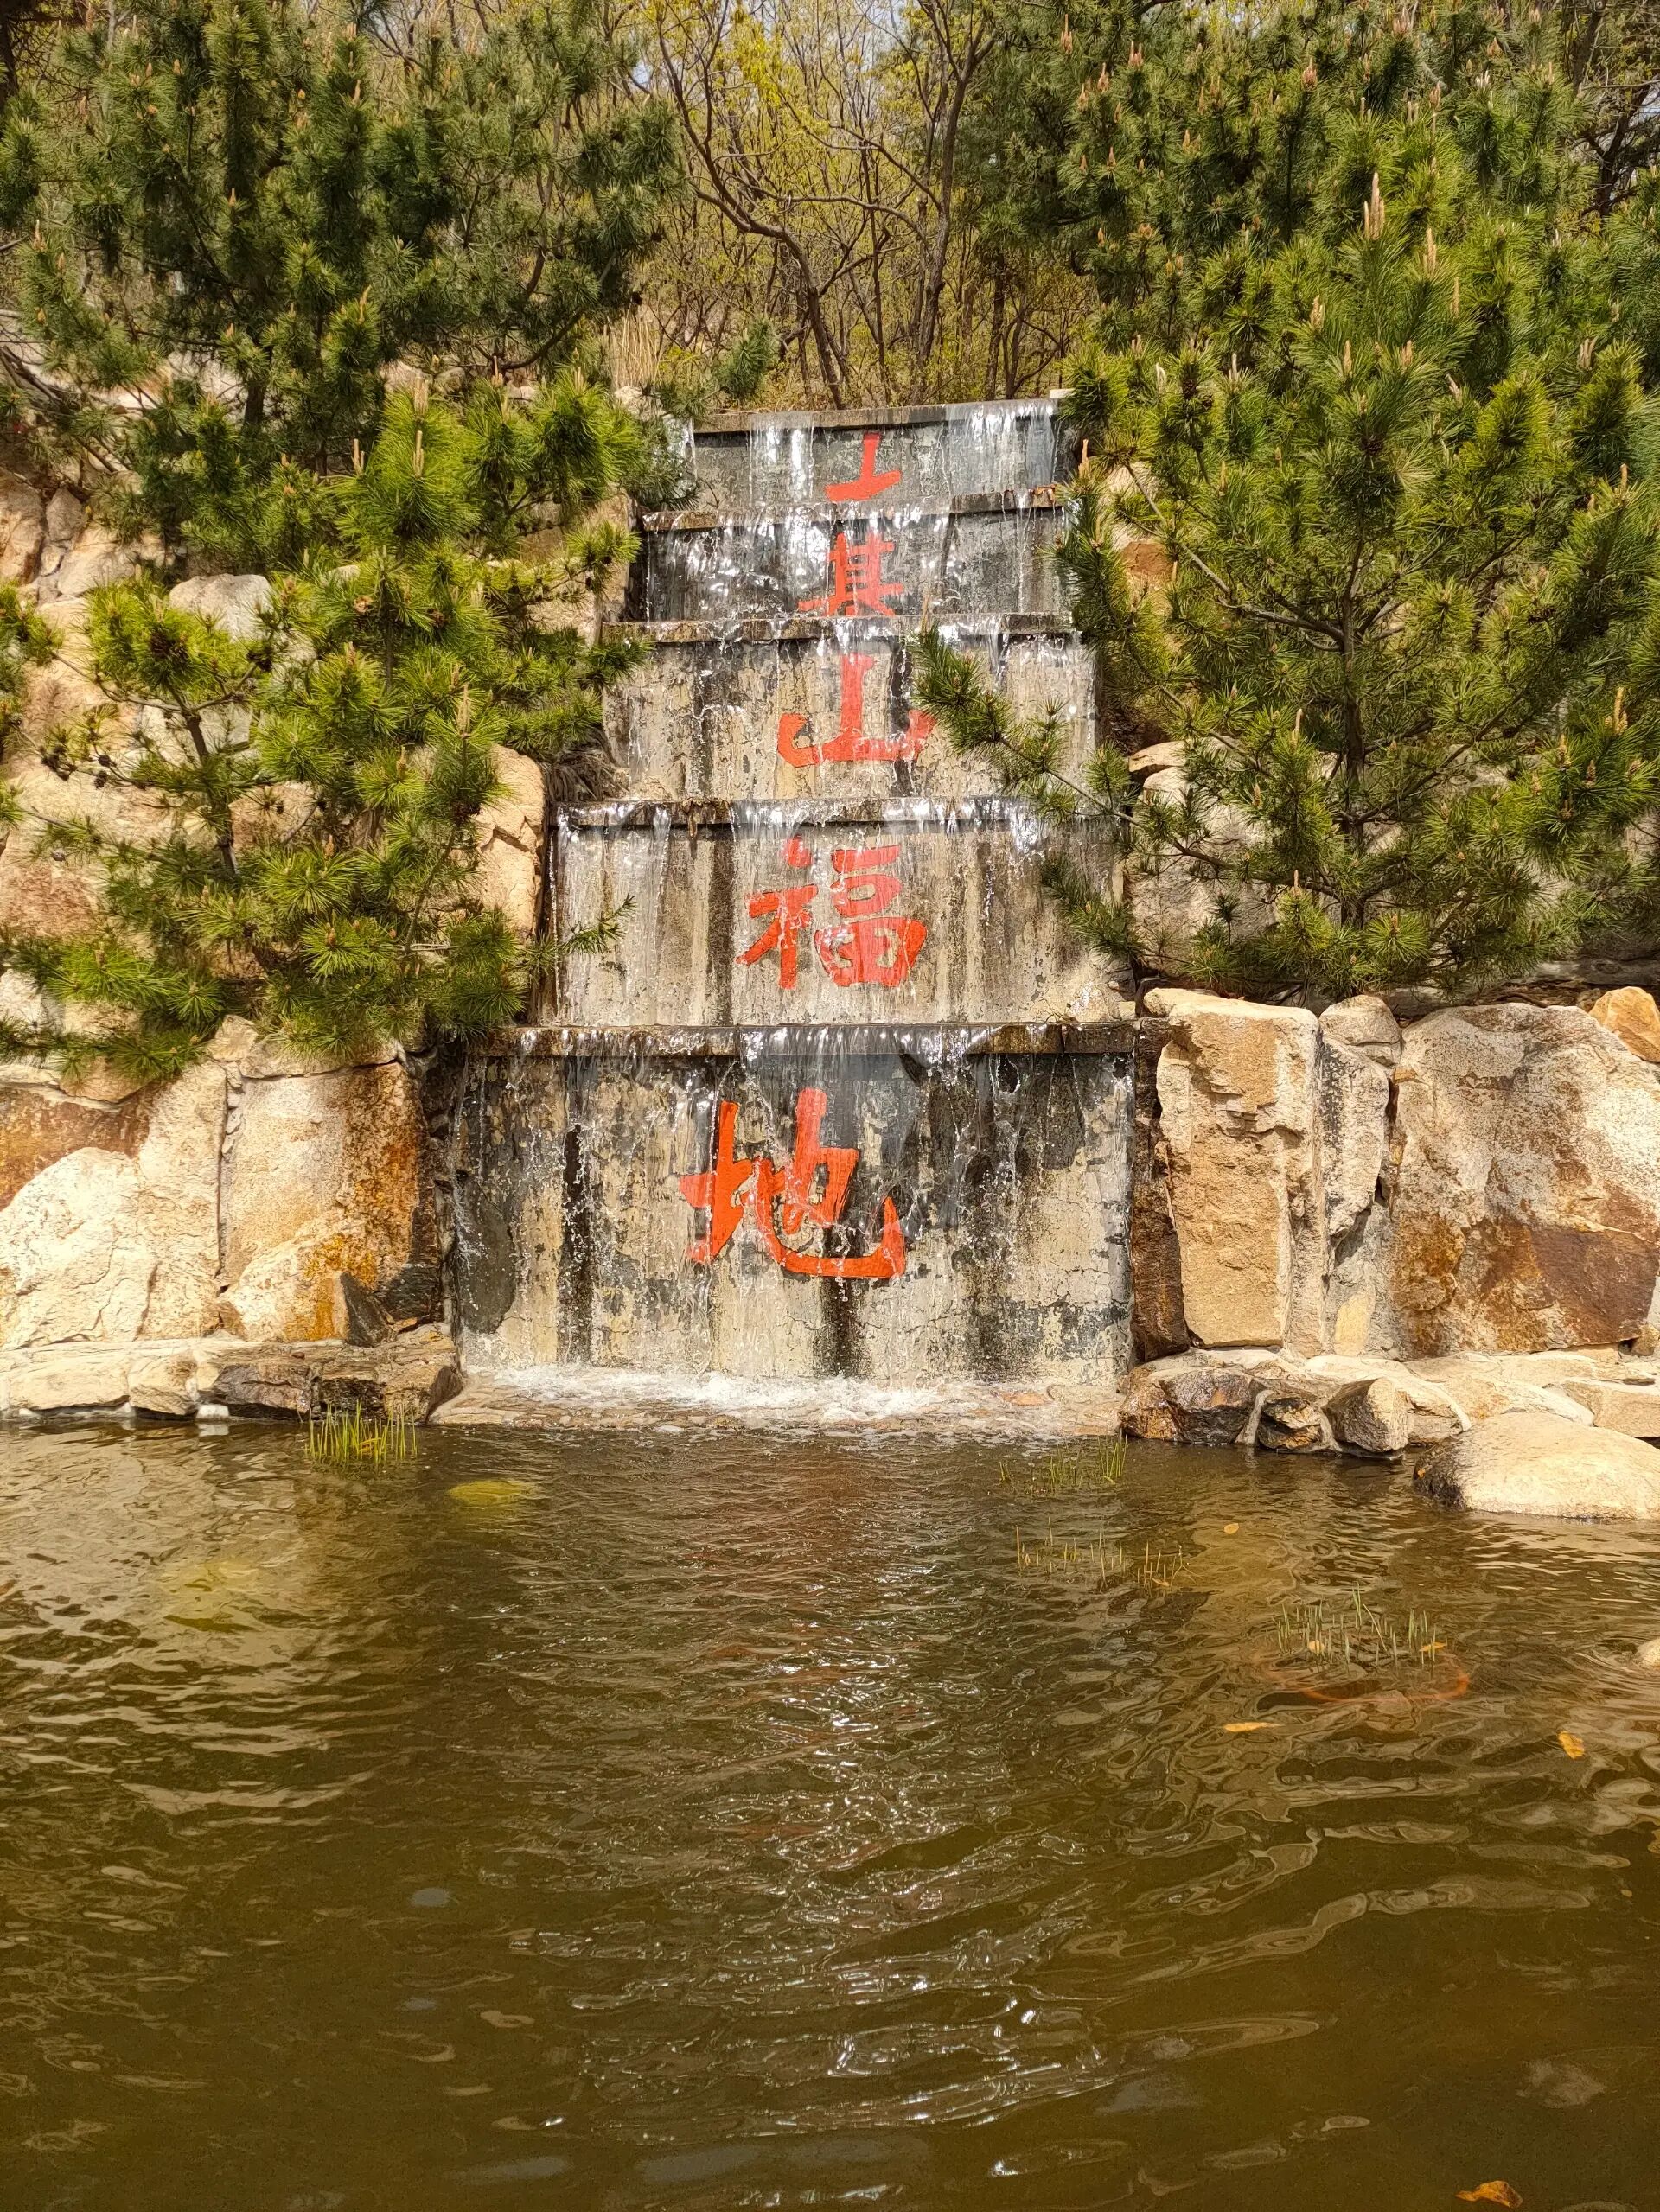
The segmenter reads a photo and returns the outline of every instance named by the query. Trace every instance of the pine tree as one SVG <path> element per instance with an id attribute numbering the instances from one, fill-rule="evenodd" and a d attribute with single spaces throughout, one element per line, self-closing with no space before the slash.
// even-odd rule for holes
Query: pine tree
<path id="1" fill-rule="evenodd" d="M 1150 970 L 1229 990 L 1321 997 L 1424 981 L 1453 991 L 1514 973 L 1655 908 L 1652 813 L 1660 794 L 1660 634 L 1652 410 L 1641 349 L 1625 339 L 1610 252 L 1586 207 L 1573 107 L 1536 20 L 1508 47 L 1491 41 L 1452 99 L 1431 91 L 1382 118 L 1364 95 L 1327 116 L 1307 211 L 1277 249 L 1236 239 L 1142 296 L 1147 326 L 1124 331 L 1133 295 L 1108 302 L 1101 344 L 1076 367 L 1072 409 L 1090 456 L 1063 555 L 1080 625 L 1096 645 L 1120 744 L 1101 755 L 1088 795 L 1059 781 L 1050 732 L 1020 725 L 970 666 L 928 638 L 923 694 L 961 743 L 997 749 L 1013 779 L 1059 808 L 1104 805 L 1144 880 L 1166 868 L 1211 891 L 1215 918 L 1190 942 L 1161 941 L 1110 885 L 1061 877 L 1056 886 L 1085 929 Z M 1159 740 L 1180 741 L 1179 795 L 1135 797 L 1124 754 Z M 1122 555 L 1129 538 L 1156 543 L 1169 567 L 1163 591 L 1139 596 Z"/>
<path id="2" fill-rule="evenodd" d="M 124 493 L 108 500 L 131 530 L 151 529 L 202 567 L 296 567 L 331 525 L 326 483 L 378 434 L 387 366 L 399 360 L 470 382 L 496 373 L 514 384 L 548 380 L 586 359 L 599 325 L 632 303 L 636 264 L 653 242 L 677 172 L 671 121 L 661 104 L 635 95 L 629 51 L 610 36 L 591 0 L 545 0 L 495 13 L 471 45 L 426 35 L 407 67 L 393 64 L 352 22 L 289 0 L 142 0 L 70 38 L 50 92 L 24 91 L 10 104 L 0 138 L 0 226 L 23 241 L 18 295 L 23 332 L 70 389 L 52 424 L 104 471 L 131 471 Z"/>
<path id="3" fill-rule="evenodd" d="M 90 934 L 0 941 L 0 956 L 69 1015 L 62 1028 L 8 1041 L 75 1063 L 98 1055 L 147 1080 L 176 1072 L 231 1014 L 329 1055 L 470 1034 L 512 1018 L 536 972 L 578 947 L 526 947 L 473 883 L 480 813 L 495 792 L 498 746 L 571 768 L 597 733 L 599 690 L 628 648 L 586 647 L 559 610 L 632 548 L 610 525 L 573 534 L 557 563 L 495 556 L 515 512 L 544 506 L 562 481 L 578 507 L 642 436 L 604 393 L 564 383 L 528 410 L 487 388 L 463 415 L 418 391 L 393 395 L 379 438 L 359 471 L 333 490 L 331 532 L 346 553 L 279 580 L 259 634 L 243 639 L 172 602 L 153 576 L 94 594 L 90 634 L 97 679 L 112 698 L 152 710 L 131 755 L 90 732 L 80 739 L 84 765 L 142 795 L 154 828 L 114 838 L 82 816 L 33 825 L 39 845 L 78 859 L 102 882 L 103 917 Z M 0 606 L 16 653 L 34 653 L 37 618 Z"/>

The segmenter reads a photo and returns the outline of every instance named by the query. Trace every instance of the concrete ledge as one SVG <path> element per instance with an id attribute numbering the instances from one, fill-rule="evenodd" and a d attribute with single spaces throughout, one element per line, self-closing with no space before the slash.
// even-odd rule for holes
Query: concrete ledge
<path id="1" fill-rule="evenodd" d="M 961 1058 L 995 1056 L 1128 1056 L 1135 1048 L 1135 1023 L 1127 1020 L 1095 1024 L 1023 1023 L 987 1026 L 936 1024 L 792 1025 L 782 1044 L 778 1027 L 708 1027 L 538 1025 L 492 1033 L 469 1048 L 476 1056 L 501 1061 L 603 1058 L 727 1059 L 748 1063 L 785 1055 L 792 1059 L 833 1053 L 844 1058 L 888 1057 L 901 1054 L 934 1067 Z"/>

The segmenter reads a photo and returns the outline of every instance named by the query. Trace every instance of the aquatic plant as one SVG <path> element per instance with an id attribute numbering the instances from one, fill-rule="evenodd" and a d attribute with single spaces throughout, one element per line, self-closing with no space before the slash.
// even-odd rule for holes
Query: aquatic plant
<path id="1" fill-rule="evenodd" d="M 1121 1437 L 1101 1438 L 1086 1452 L 1054 1454 L 1036 1468 L 999 1463 L 999 1484 L 1023 1495 L 1057 1496 L 1115 1488 L 1124 1468 L 1125 1447 Z"/>
<path id="2" fill-rule="evenodd" d="M 1281 1661 L 1311 1665 L 1323 1674 L 1338 1668 L 1374 1672 L 1381 1668 L 1408 1666 L 1431 1667 L 1446 1654 L 1448 1646 L 1428 1614 L 1409 1609 L 1404 1625 L 1370 1605 L 1357 1586 L 1345 1602 L 1323 1599 L 1281 1607 L 1275 1628 Z"/>
<path id="3" fill-rule="evenodd" d="M 340 1463 L 365 1461 L 378 1464 L 404 1462 L 415 1457 L 417 1450 L 417 1424 L 410 1418 L 367 1415 L 360 1405 L 343 1411 L 331 1409 L 307 1422 L 306 1455 L 309 1459 Z"/>
<path id="4" fill-rule="evenodd" d="M 1097 1588 L 1129 1579 L 1146 1589 L 1171 1590 L 1185 1561 L 1185 1551 L 1178 1546 L 1170 1552 L 1145 1544 L 1142 1558 L 1138 1561 L 1121 1539 L 1108 1539 L 1102 1528 L 1093 1539 L 1056 1536 L 1051 1520 L 1042 1537 L 1029 1540 L 1018 1524 L 1015 1532 L 1016 1568 L 1059 1577 L 1093 1580 Z"/>

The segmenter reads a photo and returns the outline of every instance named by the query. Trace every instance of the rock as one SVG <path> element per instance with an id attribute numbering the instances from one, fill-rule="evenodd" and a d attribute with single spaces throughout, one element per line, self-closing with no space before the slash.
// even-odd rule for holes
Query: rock
<path id="1" fill-rule="evenodd" d="M 1561 1393 L 1587 1408 L 1596 1427 L 1642 1438 L 1660 1438 L 1660 1388 L 1650 1383 L 1612 1381 L 1595 1378 L 1565 1380 L 1561 1386 Z"/>
<path id="2" fill-rule="evenodd" d="M 45 539 L 45 504 L 38 490 L 21 479 L 8 476 L 0 481 L 0 583 L 29 583 L 37 573 Z"/>
<path id="3" fill-rule="evenodd" d="M 111 532 L 94 526 L 80 534 L 58 566 L 49 571 L 42 565 L 38 589 L 42 602 L 83 598 L 102 586 L 124 580 L 137 573 L 141 558 L 137 548 L 122 543 Z"/>
<path id="4" fill-rule="evenodd" d="M 1390 1381 L 1382 1379 L 1346 1384 L 1331 1397 L 1325 1409 L 1338 1442 L 1346 1450 L 1367 1457 L 1390 1457 L 1406 1450 L 1413 1441 L 1413 1409 L 1401 1391 Z"/>
<path id="5" fill-rule="evenodd" d="M 1572 1398 L 1548 1385 L 1522 1380 L 1508 1362 L 1472 1356 L 1467 1358 L 1416 1361 L 1413 1371 L 1444 1391 L 1472 1425 L 1514 1411 L 1525 1410 L 1548 1413 L 1576 1424 L 1590 1425 L 1591 1415 Z"/>
<path id="6" fill-rule="evenodd" d="M 501 790 L 481 811 L 478 826 L 480 845 L 474 885 L 482 902 L 500 908 L 512 928 L 528 938 L 536 929 L 540 891 L 544 842 L 545 790 L 541 764 L 500 746 L 495 751 L 494 769 Z"/>
<path id="7" fill-rule="evenodd" d="M 1124 1433 L 1149 1441 L 1174 1442 L 1177 1435 L 1176 1415 L 1165 1392 L 1162 1375 L 1154 1367 L 1144 1367 L 1133 1370 L 1126 1379 L 1120 1399 L 1119 1417 Z"/>
<path id="8" fill-rule="evenodd" d="M 1132 775 L 1144 776 L 1166 771 L 1180 771 L 1184 764 L 1184 741 L 1178 739 L 1159 742 L 1143 748 L 1127 756 L 1125 765 Z"/>
<path id="9" fill-rule="evenodd" d="M 12 1412 L 47 1412 L 76 1411 L 106 1411 L 121 1406 L 127 1401 L 129 1354 L 124 1349 L 66 1345 L 15 1365 L 10 1377 L 10 1402 Z"/>
<path id="10" fill-rule="evenodd" d="M 136 1412 L 156 1417 L 187 1418 L 193 1414 L 198 1404 L 196 1352 L 188 1348 L 133 1355 L 129 1368 L 128 1386 L 130 1401 Z"/>
<path id="11" fill-rule="evenodd" d="M 44 514 L 44 539 L 41 564 L 42 570 L 55 570 L 62 562 L 85 526 L 86 510 L 80 498 L 62 486 L 54 491 L 47 503 Z"/>
<path id="12" fill-rule="evenodd" d="M 1433 1451 L 1416 1472 L 1415 1483 L 1427 1495 L 1448 1505 L 1473 1510 L 1584 1520 L 1646 1520 L 1660 1518 L 1660 1450 L 1636 1438 L 1571 1424 L 1550 1414 L 1519 1410 L 1484 1421 Z"/>
<path id="13" fill-rule="evenodd" d="M 225 1117 L 223 1072 L 209 1065 L 151 1090 L 131 1154 L 88 1146 L 66 1153 L 29 1180 L 0 1213 L 0 1345 L 20 1346 L 67 1340 L 118 1342 L 148 1335 L 174 1338 L 203 1334 L 213 1326 L 217 1301 L 219 1170 Z"/>
<path id="14" fill-rule="evenodd" d="M 233 1412 L 249 1414 L 282 1414 L 305 1418 L 314 1411 L 311 1362 L 306 1353 L 284 1348 L 258 1349 L 241 1358 L 233 1358 L 220 1367 L 214 1386 L 216 1401 Z"/>
<path id="15" fill-rule="evenodd" d="M 0 1084 L 0 1208 L 3 1208 L 35 1176 L 70 1153 L 88 1148 L 133 1156 L 149 1119 L 142 1108 L 121 1110 L 104 1104 L 71 1097 L 45 1079 L 35 1082 Z"/>
<path id="16" fill-rule="evenodd" d="M 1139 840 L 1134 838 L 1134 813 L 1145 818 L 1152 806 L 1179 806 L 1188 790 L 1182 766 L 1175 762 L 1147 773 L 1135 803 L 1131 839 L 1123 864 L 1124 896 L 1142 953 L 1144 966 L 1176 978 L 1190 972 L 1194 944 L 1201 930 L 1218 919 L 1221 898 L 1216 883 L 1184 857 L 1166 850 L 1152 863 L 1143 857 Z M 1206 845 L 1219 858 L 1243 856 L 1257 840 L 1255 824 L 1241 810 L 1218 803 L 1209 809 Z M 1272 920 L 1272 899 L 1256 887 L 1246 886 L 1234 893 L 1233 930 L 1241 939 L 1259 935 Z"/>
<path id="17" fill-rule="evenodd" d="M 339 1278 L 346 1272 L 374 1289 L 413 1262 L 431 1262 L 436 1252 L 435 1205 L 420 1100 L 407 1068 L 393 1061 L 314 1075 L 248 1081 L 240 1093 L 240 1119 L 231 1150 L 225 1195 L 225 1265 L 229 1284 L 220 1310 L 225 1327 L 249 1340 L 323 1340 L 344 1335 L 348 1317 Z"/>
<path id="18" fill-rule="evenodd" d="M 1361 1054 L 1382 1069 L 1390 1070 L 1398 1063 L 1402 1049 L 1402 1034 L 1399 1024 L 1386 1002 L 1376 995 L 1361 995 L 1333 1004 L 1319 1016 L 1321 1029 L 1328 1038 Z"/>
<path id="19" fill-rule="evenodd" d="M 371 1347 L 388 1341 L 396 1332 L 392 1315 L 374 1293 L 348 1272 L 341 1273 L 340 1286 L 347 1318 L 346 1342 L 358 1348 Z"/>
<path id="20" fill-rule="evenodd" d="M 1637 1648 L 1636 1657 L 1638 1664 L 1647 1668 L 1660 1669 L 1660 1636 L 1643 1643 Z"/>
<path id="21" fill-rule="evenodd" d="M 1648 1320 L 1660 1263 L 1660 1076 L 1582 1010 L 1515 1004 L 1440 1012 L 1408 1030 L 1396 1081 L 1388 1282 L 1399 1338 L 1408 1355 L 1539 1350 L 1628 1342 Z"/>
<path id="22" fill-rule="evenodd" d="M 170 602 L 181 609 L 213 622 L 232 639 L 248 643 L 259 637 L 264 628 L 262 617 L 274 603 L 271 584 L 263 573 L 209 576 L 188 579 L 173 587 L 168 595 Z"/>
<path id="23" fill-rule="evenodd" d="M 1235 1444 L 1244 1431 L 1261 1387 L 1255 1375 L 1236 1367 L 1205 1364 L 1189 1367 L 1164 1377 L 1163 1391 L 1172 1417 L 1176 1441 L 1196 1446 L 1219 1446 Z"/>
<path id="24" fill-rule="evenodd" d="M 1262 1396 L 1255 1440 L 1259 1447 L 1277 1451 L 1307 1452 L 1331 1450 L 1334 1435 L 1325 1418 L 1319 1399 L 1295 1387 L 1272 1387 Z"/>
<path id="25" fill-rule="evenodd" d="M 429 1337 L 362 1349 L 335 1345 L 267 1347 L 227 1362 L 219 1370 L 218 1398 L 232 1412 L 311 1418 L 359 1409 L 368 1418 L 422 1422 L 461 1388 L 461 1374 L 453 1346 L 447 1338 Z"/>
<path id="26" fill-rule="evenodd" d="M 1660 1009 L 1652 995 L 1645 990 L 1628 987 L 1605 992 L 1589 1008 L 1590 1017 L 1608 1030 L 1645 1062 L 1660 1063 Z"/>
<path id="27" fill-rule="evenodd" d="M 1307 1011 L 1223 1000 L 1189 991 L 1160 989 L 1148 995 L 1148 1010 L 1170 1022 L 1170 1036 L 1156 1072 L 1162 1139 L 1168 1161 L 1171 1206 L 1179 1245 L 1184 1312 L 1189 1331 L 1199 1343 L 1319 1348 L 1324 1334 L 1325 1204 L 1315 1152 L 1319 1027 Z"/>
<path id="28" fill-rule="evenodd" d="M 319 1412 L 361 1410 L 370 1417 L 423 1423 L 441 1405 L 457 1393 L 463 1383 L 453 1345 L 445 1338 L 413 1342 L 406 1340 L 367 1350 L 343 1350 L 323 1355 L 317 1362 L 316 1399 Z"/>

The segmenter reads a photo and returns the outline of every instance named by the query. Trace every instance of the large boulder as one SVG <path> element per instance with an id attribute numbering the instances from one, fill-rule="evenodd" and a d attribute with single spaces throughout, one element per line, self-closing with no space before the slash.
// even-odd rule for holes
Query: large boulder
<path id="1" fill-rule="evenodd" d="M 1324 1200 L 1314 1157 L 1318 1029 L 1312 1014 L 1165 989 L 1149 994 L 1148 1010 L 1170 1022 L 1170 1036 L 1158 1064 L 1157 1086 L 1172 1210 L 1178 1243 L 1184 1319 L 1193 1338 L 1201 1345 L 1318 1345 L 1321 1340 Z"/>
<path id="2" fill-rule="evenodd" d="M 1579 1426 L 1548 1413 L 1517 1410 L 1480 1423 L 1433 1450 L 1415 1472 L 1417 1487 L 1445 1504 L 1472 1510 L 1584 1520 L 1660 1520 L 1660 1450 L 1622 1434 Z"/>
<path id="3" fill-rule="evenodd" d="M 225 1182 L 223 1238 L 227 1288 L 220 1310 L 224 1326 L 246 1339 L 302 1341 L 342 1337 L 350 1323 L 340 1277 L 348 1272 L 372 1291 L 390 1291 L 412 1266 L 428 1270 L 436 1256 L 435 1208 L 422 1106 L 415 1081 L 400 1061 L 307 1074 L 262 1076 L 241 1082 Z"/>
<path id="4" fill-rule="evenodd" d="M 73 1341 L 120 1342 L 143 1337 L 201 1335 L 214 1326 L 218 1290 L 218 1183 L 226 1116 L 224 1071 L 210 1064 L 152 1090 L 119 1130 L 123 1150 L 87 1144 L 65 1152 L 29 1176 L 0 1212 L 0 1347 Z"/>
<path id="5" fill-rule="evenodd" d="M 1632 1339 L 1649 1318 L 1660 1260 L 1660 1075 L 1589 1015 L 1574 1008 L 1504 1004 L 1438 1013 L 1409 1030 L 1396 1078 L 1389 1284 L 1400 1349 L 1420 1355 L 1611 1345 Z"/>
<path id="6" fill-rule="evenodd" d="M 1660 1008 L 1649 991 L 1626 986 L 1604 993 L 1588 1008 L 1592 1018 L 1606 1028 L 1646 1062 L 1660 1064 Z"/>

